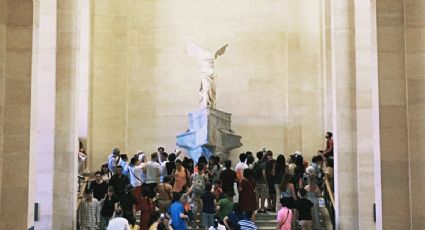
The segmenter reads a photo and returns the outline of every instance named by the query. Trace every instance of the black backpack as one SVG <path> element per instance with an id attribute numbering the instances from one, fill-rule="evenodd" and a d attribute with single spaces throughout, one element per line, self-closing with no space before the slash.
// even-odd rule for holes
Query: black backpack
<path id="1" fill-rule="evenodd" d="M 257 162 L 254 164 L 253 171 L 253 177 L 256 181 L 260 181 L 263 177 L 263 175 L 262 170 L 260 166 L 262 162 Z"/>

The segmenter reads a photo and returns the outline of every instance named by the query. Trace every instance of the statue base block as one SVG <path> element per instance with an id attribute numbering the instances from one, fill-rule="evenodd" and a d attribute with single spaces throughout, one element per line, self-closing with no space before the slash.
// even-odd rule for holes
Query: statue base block
<path id="1" fill-rule="evenodd" d="M 240 140 L 241 140 L 241 136 L 235 134 L 231 128 L 231 114 L 213 108 L 207 107 L 191 113 L 189 113 L 189 129 L 185 132 L 178 135 L 177 136 L 176 146 L 186 149 L 191 158 L 196 162 L 202 154 L 208 159 L 213 155 L 218 155 L 222 160 L 228 158 L 230 151 L 243 145 Z"/>

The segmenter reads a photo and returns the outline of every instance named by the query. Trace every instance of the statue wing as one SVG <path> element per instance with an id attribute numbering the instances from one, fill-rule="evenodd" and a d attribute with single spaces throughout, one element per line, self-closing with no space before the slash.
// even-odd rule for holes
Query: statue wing
<path id="1" fill-rule="evenodd" d="M 195 57 L 199 59 L 201 56 L 205 51 L 194 43 L 192 42 L 188 42 L 187 47 L 187 52 L 190 57 Z"/>
<path id="2" fill-rule="evenodd" d="M 227 43 L 226 45 L 225 45 L 216 51 L 215 55 L 214 56 L 215 59 L 219 56 L 223 55 L 225 52 L 228 45 Z"/>

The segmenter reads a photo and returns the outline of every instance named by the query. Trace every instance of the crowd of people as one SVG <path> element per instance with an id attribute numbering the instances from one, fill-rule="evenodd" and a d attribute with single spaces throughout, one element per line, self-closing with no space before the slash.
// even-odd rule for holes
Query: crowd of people
<path id="1" fill-rule="evenodd" d="M 168 154 L 162 146 L 148 157 L 145 153 L 139 152 L 130 158 L 126 154 L 122 154 L 119 148 L 114 148 L 107 161 L 95 175 L 95 179 L 86 189 L 84 199 L 79 203 L 78 214 L 78 225 L 80 229 L 98 229 L 105 230 L 138 229 L 142 230 L 163 229 L 185 230 L 189 227 L 203 229 L 257 229 L 255 218 L 258 213 L 277 212 L 277 229 L 292 229 L 299 225 L 303 229 L 319 229 L 319 206 L 318 199 L 322 194 L 324 177 L 333 182 L 333 150 L 332 133 L 327 133 L 326 149 L 315 155 L 310 163 L 304 160 L 302 152 L 297 152 L 285 158 L 281 153 L 275 158 L 272 151 L 264 149 L 254 154 L 248 151 L 239 155 L 239 161 L 233 169 L 231 160 L 222 161 L 215 155 L 207 159 L 202 155 L 195 163 L 192 159 L 185 157 L 178 151 Z M 140 211 L 139 224 L 136 224 L 136 214 Z"/>

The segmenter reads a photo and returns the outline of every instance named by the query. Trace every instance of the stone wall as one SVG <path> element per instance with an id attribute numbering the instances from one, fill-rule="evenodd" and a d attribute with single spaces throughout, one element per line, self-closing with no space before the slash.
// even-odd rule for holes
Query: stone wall
<path id="1" fill-rule="evenodd" d="M 199 67 L 197 61 L 188 57 L 185 49 L 188 41 L 193 41 L 202 47 L 212 51 L 229 42 L 229 46 L 225 54 L 216 60 L 217 83 L 218 87 L 217 108 L 233 114 L 232 128 L 241 135 L 244 146 L 233 152 L 235 162 L 239 152 L 250 150 L 257 151 L 264 147 L 286 155 L 298 149 L 306 153 L 308 159 L 319 149 L 323 148 L 324 119 L 323 108 L 321 28 L 320 1 L 271 1 L 266 4 L 262 1 L 185 1 L 150 2 L 142 1 L 128 1 L 124 4 L 113 1 L 95 1 L 92 10 L 92 59 L 90 87 L 89 149 L 92 159 L 91 169 L 97 169 L 114 146 L 120 146 L 124 152 L 131 154 L 140 149 L 150 153 L 161 145 L 171 152 L 175 147 L 175 135 L 188 129 L 187 113 L 198 109 Z"/>

